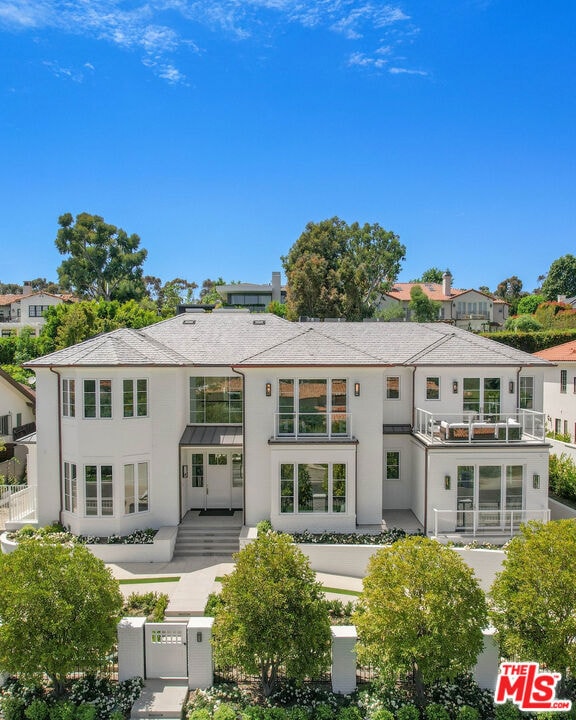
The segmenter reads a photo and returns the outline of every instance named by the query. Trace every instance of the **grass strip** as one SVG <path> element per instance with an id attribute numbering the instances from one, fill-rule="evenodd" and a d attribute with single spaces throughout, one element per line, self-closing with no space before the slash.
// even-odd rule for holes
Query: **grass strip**
<path id="1" fill-rule="evenodd" d="M 136 584 L 147 584 L 162 583 L 177 582 L 181 579 L 180 576 L 172 576 L 168 577 L 139 578 L 128 578 L 119 580 L 119 584 L 123 585 Z"/>
<path id="2" fill-rule="evenodd" d="M 347 595 L 359 597 L 362 592 L 348 589 L 337 588 L 322 586 L 323 591 L 329 593 Z M 221 582 L 224 576 L 216 576 L 215 579 L 216 582 Z"/>

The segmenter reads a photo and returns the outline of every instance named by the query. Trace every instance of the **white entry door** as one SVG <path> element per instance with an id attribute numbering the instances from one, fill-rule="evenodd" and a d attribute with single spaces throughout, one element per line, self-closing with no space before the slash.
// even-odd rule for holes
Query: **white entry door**
<path id="1" fill-rule="evenodd" d="M 225 452 L 208 452 L 207 457 L 206 480 L 206 508 L 232 508 L 232 475 L 230 454 Z"/>

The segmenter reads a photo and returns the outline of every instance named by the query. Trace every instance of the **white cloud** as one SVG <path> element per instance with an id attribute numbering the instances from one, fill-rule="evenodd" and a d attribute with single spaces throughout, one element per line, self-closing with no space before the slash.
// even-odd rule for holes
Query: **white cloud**
<path id="1" fill-rule="evenodd" d="M 403 36 L 415 30 L 409 16 L 397 4 L 382 4 L 376 0 L 133 0 L 130 4 L 117 0 L 0 0 L 0 26 L 21 30 L 48 27 L 67 33 L 87 36 L 112 43 L 124 49 L 141 53 L 143 63 L 163 79 L 172 84 L 185 82 L 185 77 L 176 64 L 176 55 L 185 50 L 198 52 L 198 48 L 191 35 L 199 24 L 225 33 L 238 41 L 253 37 L 265 37 L 266 41 L 287 24 L 295 24 L 312 29 L 336 33 L 357 46 L 347 62 L 350 66 L 380 68 L 387 64 L 385 57 L 393 57 L 393 48 L 401 42 Z M 396 68 L 395 73 L 405 72 L 402 68 Z M 61 67 L 62 78 L 66 74 Z"/>
<path id="2" fill-rule="evenodd" d="M 409 69 L 398 67 L 390 67 L 388 71 L 391 74 L 404 74 L 411 75 L 428 76 L 428 72 L 420 70 Z"/>

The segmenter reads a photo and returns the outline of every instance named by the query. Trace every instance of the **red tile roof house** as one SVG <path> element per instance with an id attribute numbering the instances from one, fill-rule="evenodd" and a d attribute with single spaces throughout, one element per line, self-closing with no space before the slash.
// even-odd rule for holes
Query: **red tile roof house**
<path id="1" fill-rule="evenodd" d="M 534 353 L 536 357 L 549 361 L 555 365 L 546 369 L 544 377 L 544 393 L 543 408 L 546 415 L 547 429 L 569 437 L 569 442 L 576 443 L 576 341 L 571 341 Z"/>
<path id="2" fill-rule="evenodd" d="M 4 337 L 19 333 L 25 327 L 32 328 L 34 334 L 38 334 L 45 321 L 43 314 L 48 307 L 66 302 L 73 302 L 77 299 L 70 294 L 55 294 L 42 291 L 33 292 L 30 286 L 25 283 L 21 294 L 10 294 L 0 295 L 0 334 Z"/>
<path id="3" fill-rule="evenodd" d="M 399 304 L 403 307 L 405 320 L 410 320 L 410 310 L 409 306 L 412 288 L 418 285 L 430 299 L 441 303 L 438 320 L 450 322 L 464 329 L 479 331 L 488 331 L 501 328 L 504 324 L 509 314 L 509 304 L 502 300 L 494 298 L 478 290 L 464 290 L 452 288 L 451 284 L 452 276 L 448 273 L 444 273 L 442 284 L 434 283 L 395 283 L 393 288 L 389 292 L 384 294 L 379 309 L 387 309 Z"/>
<path id="4" fill-rule="evenodd" d="M 444 323 L 291 323 L 273 315 L 218 311 L 210 313 L 185 313 L 139 330 L 119 329 L 27 363 L 37 375 L 37 514 L 40 525 L 58 519 L 76 533 L 103 536 L 146 528 L 177 527 L 190 509 L 239 509 L 246 527 L 268 518 L 279 531 L 353 531 L 359 526 L 381 526 L 387 512 L 407 511 L 427 534 L 505 533 L 527 519 L 547 519 L 548 444 L 545 438 L 542 393 L 546 361 Z"/>

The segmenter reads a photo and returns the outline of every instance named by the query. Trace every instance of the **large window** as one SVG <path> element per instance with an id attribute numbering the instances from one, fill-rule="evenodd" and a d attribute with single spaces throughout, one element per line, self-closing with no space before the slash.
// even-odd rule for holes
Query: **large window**
<path id="1" fill-rule="evenodd" d="M 426 377 L 426 400 L 440 400 L 440 377 Z"/>
<path id="2" fill-rule="evenodd" d="M 196 424 L 242 424 L 242 412 L 243 402 L 242 379 L 238 377 L 190 377 L 190 422 Z"/>
<path id="3" fill-rule="evenodd" d="M 567 370 L 563 369 L 560 372 L 560 392 L 562 393 L 566 393 L 567 391 Z"/>
<path id="4" fill-rule="evenodd" d="M 461 527 L 471 527 L 475 521 L 480 527 L 509 526 L 511 521 L 520 522 L 522 516 L 518 512 L 511 516 L 511 511 L 521 511 L 524 506 L 524 469 L 522 465 L 479 465 L 477 466 L 459 466 L 457 470 L 457 524 Z M 479 511 L 475 519 L 473 511 Z"/>
<path id="5" fill-rule="evenodd" d="M 346 511 L 346 464 L 342 463 L 287 463 L 283 463 L 280 467 L 280 513 L 340 513 Z"/>
<path id="6" fill-rule="evenodd" d="M 64 475 L 63 479 L 64 483 L 64 509 L 69 512 L 76 513 L 78 510 L 77 475 L 77 468 L 76 464 L 68 462 L 64 462 Z"/>
<path id="7" fill-rule="evenodd" d="M 62 415 L 66 417 L 75 417 L 75 379 L 68 379 L 64 378 L 62 381 Z"/>
<path id="8" fill-rule="evenodd" d="M 148 511 L 149 507 L 149 483 L 148 462 L 124 464 L 124 510 L 125 514 L 131 514 Z"/>
<path id="9" fill-rule="evenodd" d="M 85 512 L 87 516 L 113 516 L 113 473 L 111 465 L 86 465 L 84 469 L 85 491 Z"/>
<path id="10" fill-rule="evenodd" d="M 463 378 L 463 411 L 495 417 L 500 414 L 500 378 Z"/>
<path id="11" fill-rule="evenodd" d="M 519 380 L 519 405 L 521 409 L 527 409 L 531 410 L 534 409 L 534 377 L 530 376 L 521 376 Z"/>
<path id="12" fill-rule="evenodd" d="M 147 379 L 123 379 L 123 415 L 126 418 L 139 417 L 144 417 L 148 415 L 148 383 Z"/>
<path id="13" fill-rule="evenodd" d="M 386 474 L 385 476 L 387 480 L 400 480 L 400 452 L 395 450 L 392 451 L 386 451 L 386 463 L 385 470 Z"/>
<path id="14" fill-rule="evenodd" d="M 111 380 L 84 380 L 84 418 L 112 418 L 112 385 Z"/>
<path id="15" fill-rule="evenodd" d="M 279 384 L 278 401 L 279 421 L 278 428 L 281 435 L 307 434 L 312 435 L 347 435 L 347 381 L 343 379 L 280 379 Z"/>
<path id="16" fill-rule="evenodd" d="M 386 376 L 386 399 L 400 399 L 400 376 Z"/>

